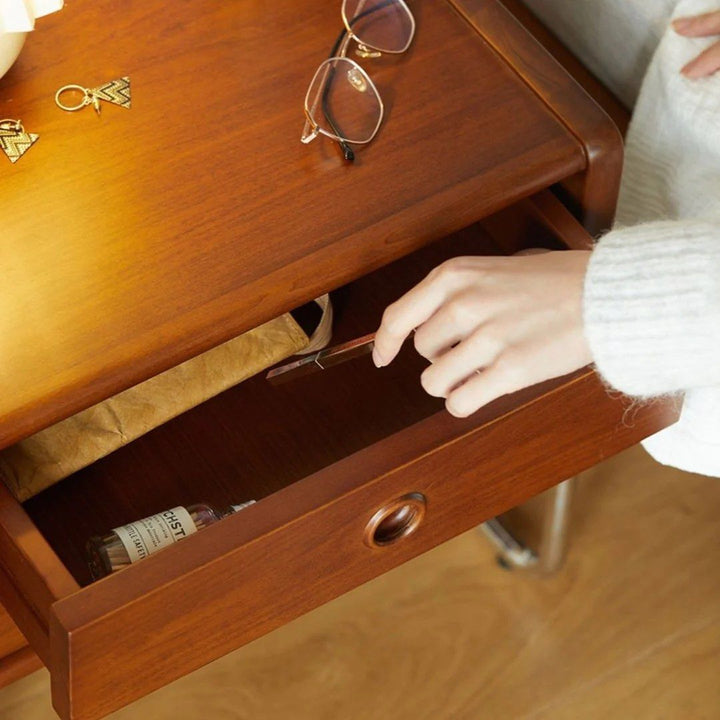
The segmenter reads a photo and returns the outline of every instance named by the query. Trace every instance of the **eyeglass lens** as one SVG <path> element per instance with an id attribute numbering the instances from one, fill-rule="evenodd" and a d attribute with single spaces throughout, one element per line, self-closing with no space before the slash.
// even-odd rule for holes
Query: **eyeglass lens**
<path id="1" fill-rule="evenodd" d="M 332 135 L 342 138 L 351 143 L 365 143 L 372 137 L 377 128 L 381 114 L 381 102 L 372 84 L 367 77 L 355 63 L 345 58 L 334 58 L 324 62 L 315 77 L 308 94 L 310 113 L 319 128 Z"/>
<path id="2" fill-rule="evenodd" d="M 346 0 L 343 6 L 343 13 L 345 22 L 359 42 L 380 51 L 395 53 L 404 51 L 408 46 L 414 31 L 413 19 L 404 4 L 393 0 Z"/>

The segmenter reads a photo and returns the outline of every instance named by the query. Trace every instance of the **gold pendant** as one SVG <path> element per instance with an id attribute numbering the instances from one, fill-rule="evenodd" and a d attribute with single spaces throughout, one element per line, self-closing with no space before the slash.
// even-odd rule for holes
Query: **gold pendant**
<path id="1" fill-rule="evenodd" d="M 99 116 L 101 109 L 101 101 L 112 103 L 127 109 L 131 109 L 131 99 L 130 78 L 126 76 L 91 89 L 80 85 L 72 84 L 61 87 L 55 94 L 55 103 L 62 109 L 69 112 L 77 111 L 91 104 Z M 68 105 L 63 100 L 63 94 L 72 93 L 82 93 L 82 98 L 75 105 Z"/>
<path id="2" fill-rule="evenodd" d="M 112 103 L 118 105 L 127 109 L 131 109 L 131 99 L 130 78 L 126 76 L 109 82 L 101 86 L 89 90 L 89 93 L 100 100 Z"/>
<path id="3" fill-rule="evenodd" d="M 26 133 L 20 120 L 0 120 L 0 147 L 13 164 L 17 162 L 38 139 L 39 135 L 32 133 Z"/>

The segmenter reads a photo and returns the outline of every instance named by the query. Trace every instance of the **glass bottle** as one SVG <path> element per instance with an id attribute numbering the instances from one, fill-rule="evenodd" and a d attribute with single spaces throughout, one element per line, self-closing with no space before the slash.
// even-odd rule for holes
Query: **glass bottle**
<path id="1" fill-rule="evenodd" d="M 175 507 L 157 514 L 114 529 L 102 536 L 94 536 L 89 539 L 86 546 L 88 562 L 93 579 L 96 580 L 120 570 L 234 513 L 256 502 L 252 500 L 238 505 L 233 505 L 223 511 L 205 503 Z"/>

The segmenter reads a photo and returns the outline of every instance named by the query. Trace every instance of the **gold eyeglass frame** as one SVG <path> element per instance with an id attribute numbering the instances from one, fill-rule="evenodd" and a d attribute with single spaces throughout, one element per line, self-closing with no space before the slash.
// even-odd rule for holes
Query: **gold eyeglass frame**
<path id="1" fill-rule="evenodd" d="M 323 61 L 318 67 L 310 83 L 305 97 L 304 110 L 306 119 L 301 138 L 303 144 L 309 144 L 319 136 L 323 135 L 341 144 L 363 145 L 372 141 L 380 128 L 384 115 L 384 105 L 377 89 L 367 72 L 355 61 L 347 57 L 348 47 L 352 41 L 357 42 L 356 55 L 361 58 L 372 58 L 379 57 L 383 54 L 401 54 L 407 51 L 414 37 L 416 26 L 415 18 L 404 0 L 389 0 L 388 5 L 392 3 L 401 7 L 410 19 L 410 32 L 406 43 L 400 50 L 387 50 L 362 41 L 351 29 L 351 23 L 347 15 L 347 0 L 343 0 L 341 13 L 345 29 L 345 35 L 336 54 Z M 351 64 L 353 70 L 358 73 L 368 88 L 372 90 L 379 106 L 379 112 L 377 124 L 369 137 L 363 140 L 356 140 L 340 136 L 319 126 L 313 118 L 321 93 L 317 93 L 314 104 L 310 96 L 317 79 L 323 72 L 327 75 L 331 68 L 339 59 Z M 355 18 L 362 9 L 365 0 L 360 1 Z M 325 82 L 327 78 L 322 78 L 321 83 Z"/>

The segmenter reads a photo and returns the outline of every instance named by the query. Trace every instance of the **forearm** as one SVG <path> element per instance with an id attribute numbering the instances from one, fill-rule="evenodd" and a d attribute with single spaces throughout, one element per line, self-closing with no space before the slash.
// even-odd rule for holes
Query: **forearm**
<path id="1" fill-rule="evenodd" d="M 611 232 L 598 243 L 589 263 L 584 290 L 584 322 L 586 336 L 598 371 L 610 385 L 630 395 L 646 397 L 685 390 L 690 388 L 720 385 L 720 225 L 688 221 L 650 223 Z"/>

